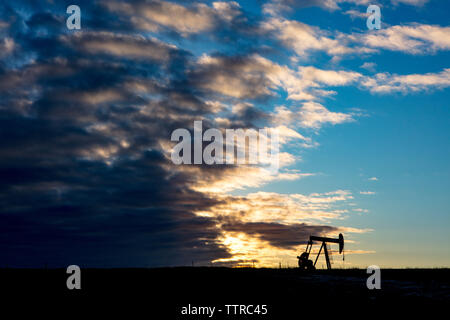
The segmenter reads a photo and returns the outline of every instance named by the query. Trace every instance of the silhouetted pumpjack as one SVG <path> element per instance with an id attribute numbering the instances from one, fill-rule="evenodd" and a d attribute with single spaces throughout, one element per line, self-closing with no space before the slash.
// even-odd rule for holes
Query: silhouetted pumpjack
<path id="1" fill-rule="evenodd" d="M 327 247 L 327 243 L 339 243 L 339 253 L 342 253 L 344 246 L 344 239 L 342 234 L 339 234 L 339 238 L 335 239 L 335 238 L 322 237 L 314 236 L 310 236 L 310 239 L 307 244 L 306 250 L 301 255 L 296 257 L 299 259 L 298 264 L 300 269 L 305 270 L 303 269 L 310 270 L 314 270 L 318 259 L 323 247 L 326 260 L 327 269 L 331 269 L 331 265 L 328 251 Z M 313 241 L 318 241 L 323 242 L 315 260 L 314 265 L 311 259 L 309 261 L 309 257 L 313 243 Z"/>

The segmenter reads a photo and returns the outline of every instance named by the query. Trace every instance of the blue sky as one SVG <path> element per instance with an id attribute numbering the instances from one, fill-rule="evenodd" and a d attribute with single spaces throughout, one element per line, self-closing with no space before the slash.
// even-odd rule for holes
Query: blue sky
<path id="1" fill-rule="evenodd" d="M 280 182 L 265 186 L 263 190 L 286 193 L 308 193 L 339 189 L 351 190 L 355 195 L 355 202 L 368 213 L 350 214 L 344 221 L 336 224 L 374 228 L 373 232 L 355 237 L 359 243 L 349 245 L 375 251 L 371 254 L 351 257 L 358 264 L 375 264 L 393 267 L 416 266 L 447 266 L 450 259 L 447 248 L 450 238 L 448 234 L 449 220 L 449 136 L 450 112 L 448 107 L 449 95 L 448 89 L 427 90 L 413 93 L 373 94 L 352 88 L 336 88 L 337 94 L 326 102 L 335 111 L 344 112 L 351 108 L 359 108 L 365 113 L 354 122 L 340 126 L 324 128 L 318 136 L 319 147 L 301 152 L 303 160 L 293 167 L 306 172 L 320 172 L 317 176 L 298 181 Z M 331 62 L 330 57 L 322 55 L 309 57 L 306 64 L 325 68 L 363 71 L 360 67 L 365 62 L 375 63 L 377 72 L 385 72 L 401 74 L 420 74 L 439 71 L 447 67 L 449 56 L 448 50 L 426 53 L 411 54 L 386 50 L 368 56 L 344 58 L 338 63 Z M 421 6 L 393 5 L 388 2 L 381 3 L 383 27 L 413 23 L 447 26 L 449 4 L 444 1 L 434 1 Z M 366 7 L 343 4 L 341 10 L 327 10 L 317 7 L 304 8 L 290 12 L 290 18 L 327 30 L 346 32 L 357 30 L 361 32 L 378 32 L 366 30 L 365 19 L 353 19 L 342 13 L 351 8 L 364 13 Z M 372 190 L 375 195 L 362 195 L 357 193 Z M 368 181 L 372 177 L 377 177 L 378 181 Z M 249 10 L 257 12 L 257 8 L 252 6 Z"/>
<path id="2" fill-rule="evenodd" d="M 426 0 L 398 0 L 373 2 L 365 0 L 282 0 L 229 2 L 211 1 L 99 1 L 52 2 L 42 1 L 5 2 L 0 9 L 0 123 L 2 138 L 0 169 L 1 178 L 0 259 L 13 266 L 27 266 L 76 264 L 90 266 L 159 266 L 197 264 L 277 266 L 280 261 L 293 267 L 310 234 L 336 235 L 342 231 L 347 241 L 345 267 L 434 267 L 450 265 L 449 138 L 450 34 L 448 1 Z M 280 170 L 275 175 L 251 166 L 174 165 L 169 158 L 172 148 L 171 133 L 179 127 L 192 131 L 194 121 L 202 120 L 204 128 L 278 129 L 281 138 Z M 77 3 L 81 11 L 81 30 L 66 29 L 66 6 Z M 366 9 L 370 3 L 381 7 L 381 30 L 368 30 Z"/>
<path id="3" fill-rule="evenodd" d="M 369 225 L 375 230 L 371 235 L 361 236 L 360 245 L 377 252 L 373 255 L 357 258 L 360 263 L 369 261 L 375 264 L 393 266 L 441 266 L 449 264 L 448 246 L 450 238 L 448 233 L 449 221 L 449 146 L 449 92 L 445 89 L 419 93 L 375 96 L 353 92 L 339 92 L 340 105 L 356 105 L 369 113 L 369 117 L 360 119 L 357 124 L 349 124 L 347 128 L 336 128 L 338 132 L 327 132 L 319 138 L 324 149 L 322 154 L 311 154 L 308 162 L 323 166 L 333 184 L 343 183 L 345 189 L 374 190 L 376 195 L 358 197 L 358 202 L 370 212 L 357 217 L 349 217 L 348 221 L 358 226 Z M 388 52 L 382 52 L 366 60 L 377 63 L 377 70 L 402 74 L 434 72 L 447 67 L 448 51 L 425 55 L 412 55 Z M 392 25 L 416 22 L 446 26 L 449 20 L 442 12 L 448 12 L 448 2 L 436 1 L 419 8 L 404 6 L 382 9 L 383 20 Z M 379 181 L 366 181 L 369 176 L 377 176 Z M 352 60 L 346 66 L 355 65 Z M 333 158 L 338 164 L 330 164 Z"/>
<path id="4" fill-rule="evenodd" d="M 307 171 L 319 170 L 325 174 L 297 184 L 292 182 L 286 189 L 294 189 L 304 193 L 313 190 L 318 192 L 339 187 L 356 191 L 369 189 L 377 193 L 372 196 L 359 195 L 357 199 L 358 204 L 370 211 L 357 216 L 350 215 L 346 222 L 359 227 L 370 226 L 375 230 L 371 233 L 360 237 L 358 246 L 377 251 L 373 255 L 353 257 L 360 263 L 370 263 L 389 266 L 441 266 L 449 264 L 448 246 L 450 238 L 448 233 L 449 221 L 449 131 L 450 117 L 448 105 L 449 93 L 447 89 L 422 92 L 411 94 L 373 95 L 353 89 L 339 90 L 336 100 L 329 103 L 337 110 L 343 110 L 349 106 L 356 106 L 366 111 L 368 116 L 339 128 L 329 128 L 318 137 L 321 145 L 317 150 L 309 150 L 300 168 Z M 427 54 L 411 55 L 395 52 L 381 52 L 365 59 L 352 59 L 341 64 L 347 68 L 357 69 L 365 60 L 376 63 L 377 71 L 404 74 L 433 72 L 446 68 L 449 57 L 448 51 Z M 399 25 L 411 22 L 417 22 L 447 26 L 448 2 L 436 1 L 417 8 L 405 5 L 382 7 L 382 21 L 389 25 Z M 339 12 L 323 12 L 323 19 L 313 15 L 299 13 L 295 16 L 318 26 L 345 31 L 364 27 L 365 20 L 357 19 L 353 21 Z M 376 176 L 379 181 L 367 181 L 370 176 Z M 311 8 L 304 11 L 317 12 L 321 9 Z M 362 12 L 364 7 L 359 7 Z"/>

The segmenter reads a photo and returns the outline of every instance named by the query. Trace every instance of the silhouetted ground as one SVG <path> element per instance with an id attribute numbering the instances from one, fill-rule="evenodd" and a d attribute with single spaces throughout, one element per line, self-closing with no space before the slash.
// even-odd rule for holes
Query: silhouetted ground
<path id="1" fill-rule="evenodd" d="M 432 310 L 450 305 L 450 269 L 381 269 L 381 290 L 367 290 L 366 280 L 369 275 L 363 269 L 319 270 L 312 273 L 302 272 L 295 269 L 241 269 L 197 267 L 193 268 L 181 267 L 176 268 L 142 269 L 82 269 L 81 282 L 82 290 L 68 290 L 66 286 L 67 275 L 65 269 L 0 269 L 0 289 L 7 295 L 2 294 L 2 307 L 19 305 L 26 309 L 29 305 L 36 314 L 43 312 L 47 314 L 63 308 L 70 314 L 76 313 L 87 316 L 98 315 L 126 315 L 126 319 L 137 318 L 130 315 L 135 315 L 145 319 L 301 319 L 302 314 L 314 312 L 319 316 L 324 314 L 355 315 L 356 310 L 364 309 L 368 312 L 390 312 L 390 307 L 405 312 L 419 309 Z M 267 315 L 226 315 L 226 304 L 253 305 L 267 305 Z M 195 306 L 217 307 L 213 317 L 203 316 L 186 316 L 181 314 L 182 306 Z"/>

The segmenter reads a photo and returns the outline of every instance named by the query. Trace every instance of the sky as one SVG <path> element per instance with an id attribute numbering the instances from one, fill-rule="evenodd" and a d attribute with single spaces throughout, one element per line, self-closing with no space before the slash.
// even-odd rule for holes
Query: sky
<path id="1" fill-rule="evenodd" d="M 84 267 L 149 267 L 199 265 L 277 267 L 295 265 L 311 234 L 336 237 L 343 232 L 345 240 L 345 261 L 336 253 L 337 247 L 333 245 L 335 267 L 450 267 L 450 182 L 450 64 L 449 2 L 436 0 L 340 0 L 198 1 L 5 1 L 0 6 L 0 266 L 23 267 L 60 267 L 74 264 Z M 202 121 L 203 129 L 263 129 L 278 130 L 280 147 L 278 172 L 270 172 L 266 167 L 246 164 L 174 164 L 170 158 L 177 142 L 170 139 L 176 128 L 193 132 L 194 121 Z M 381 14 L 380 29 L 368 29 L 366 7 L 378 4 Z M 81 12 L 81 29 L 68 29 L 66 21 L 71 14 L 66 12 L 68 5 L 78 5 Z"/>

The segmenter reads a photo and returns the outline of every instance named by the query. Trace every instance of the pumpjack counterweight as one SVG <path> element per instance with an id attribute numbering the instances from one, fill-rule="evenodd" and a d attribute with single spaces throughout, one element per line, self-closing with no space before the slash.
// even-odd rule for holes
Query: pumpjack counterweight
<path id="1" fill-rule="evenodd" d="M 343 253 L 344 247 L 344 236 L 340 233 L 338 238 L 321 237 L 315 236 L 311 236 L 307 244 L 306 250 L 299 257 L 297 255 L 299 268 L 303 270 L 314 270 L 319 257 L 323 248 L 327 267 L 327 269 L 331 270 L 330 254 L 327 247 L 327 243 L 335 243 L 339 244 L 339 254 Z M 321 246 L 314 262 L 308 258 L 311 252 L 312 246 L 314 241 L 322 242 Z"/>

